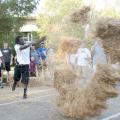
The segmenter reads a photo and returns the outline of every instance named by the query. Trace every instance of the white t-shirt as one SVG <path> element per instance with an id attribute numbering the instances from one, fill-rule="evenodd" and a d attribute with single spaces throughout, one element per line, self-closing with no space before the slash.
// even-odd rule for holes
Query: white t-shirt
<path id="1" fill-rule="evenodd" d="M 76 55 L 77 61 L 77 65 L 82 66 L 90 65 L 89 64 L 88 58 L 89 60 L 91 58 L 91 54 L 89 50 L 86 48 L 79 48 Z"/>
<path id="2" fill-rule="evenodd" d="M 15 49 L 17 56 L 16 54 L 17 62 L 20 64 L 24 64 L 22 65 L 30 64 L 30 47 L 26 48 L 27 49 L 20 50 L 21 45 L 17 44 L 15 45 Z"/>
<path id="3" fill-rule="evenodd" d="M 0 51 L 0 57 L 2 57 L 3 56 L 1 50 Z"/>
<path id="4" fill-rule="evenodd" d="M 70 54 L 69 57 L 69 63 L 73 65 L 75 65 L 76 61 L 76 54 Z"/>

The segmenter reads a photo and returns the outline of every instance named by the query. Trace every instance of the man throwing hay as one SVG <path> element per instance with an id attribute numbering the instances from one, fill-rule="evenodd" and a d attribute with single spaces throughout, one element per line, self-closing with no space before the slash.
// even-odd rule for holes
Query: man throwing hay
<path id="1" fill-rule="evenodd" d="M 29 72 L 30 56 L 30 46 L 34 43 L 30 42 L 32 43 L 25 43 L 21 36 L 17 36 L 15 40 L 15 44 L 16 58 L 16 63 L 14 73 L 14 82 L 12 87 L 12 91 L 14 91 L 16 87 L 18 81 L 19 83 L 20 79 L 21 81 L 24 85 L 24 90 L 23 99 L 26 99 L 27 97 L 27 89 L 29 81 Z"/>

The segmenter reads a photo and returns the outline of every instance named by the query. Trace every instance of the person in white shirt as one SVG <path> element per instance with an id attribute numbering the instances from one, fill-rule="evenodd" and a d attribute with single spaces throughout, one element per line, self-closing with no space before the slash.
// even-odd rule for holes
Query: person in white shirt
<path id="1" fill-rule="evenodd" d="M 76 72 L 76 54 L 71 54 L 69 55 L 68 56 L 68 62 L 69 68 L 75 72 Z"/>
<path id="2" fill-rule="evenodd" d="M 3 88 L 3 84 L 2 77 L 1 69 L 3 61 L 3 56 L 1 50 L 0 51 L 0 87 Z"/>
<path id="3" fill-rule="evenodd" d="M 94 45 L 91 49 L 92 57 L 93 67 L 93 71 L 96 72 L 96 68 L 98 64 L 107 64 L 110 60 L 110 59 L 106 54 L 103 47 L 102 42 L 99 40 L 97 40 L 94 44 Z"/>
<path id="4" fill-rule="evenodd" d="M 12 87 L 12 91 L 14 91 L 16 87 L 18 81 L 19 83 L 20 79 L 21 81 L 24 85 L 24 92 L 23 97 L 24 99 L 27 98 L 27 88 L 29 81 L 29 72 L 30 56 L 30 46 L 34 43 L 30 42 L 32 43 L 26 43 L 25 45 L 25 43 L 21 36 L 17 36 L 15 40 L 15 44 L 16 58 L 16 63 L 14 73 L 14 82 Z"/>
<path id="5" fill-rule="evenodd" d="M 77 63 L 77 70 L 78 76 L 82 79 L 84 79 L 89 76 L 88 75 L 89 70 L 88 70 L 90 66 L 91 58 L 91 54 L 88 48 L 85 47 L 85 43 L 83 42 L 78 50 L 76 54 L 76 57 L 77 61 L 76 59 Z"/>

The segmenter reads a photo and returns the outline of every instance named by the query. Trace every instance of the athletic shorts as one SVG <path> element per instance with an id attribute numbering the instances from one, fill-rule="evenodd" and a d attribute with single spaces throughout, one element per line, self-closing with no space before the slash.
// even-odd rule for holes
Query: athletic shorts
<path id="1" fill-rule="evenodd" d="M 10 71 L 10 62 L 5 62 L 5 66 L 3 66 L 3 63 L 1 66 L 2 70 Z"/>
<path id="2" fill-rule="evenodd" d="M 20 81 L 24 84 L 28 84 L 29 82 L 29 65 L 16 65 L 14 71 L 14 81 L 18 82 L 18 81 L 22 80 Z"/>

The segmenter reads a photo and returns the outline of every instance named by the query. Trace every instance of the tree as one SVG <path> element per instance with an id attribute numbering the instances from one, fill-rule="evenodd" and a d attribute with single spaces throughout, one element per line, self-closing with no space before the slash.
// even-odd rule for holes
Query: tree
<path id="1" fill-rule="evenodd" d="M 53 43 L 54 45 L 59 43 L 59 40 L 61 36 L 67 36 L 80 38 L 81 40 L 84 39 L 85 27 L 86 26 L 81 25 L 78 23 L 72 23 L 69 18 L 71 14 L 79 9 L 84 5 L 86 5 L 84 1 L 86 0 L 45 0 L 45 5 L 43 8 L 42 14 L 39 15 L 38 18 L 39 31 L 39 35 L 42 36 L 47 35 L 48 37 L 48 41 L 49 43 Z M 99 0 L 100 1 L 105 2 L 106 6 L 108 3 L 109 5 L 99 11 L 97 11 L 97 6 L 95 6 L 96 4 L 99 5 L 99 2 L 95 0 L 91 0 L 91 10 L 89 16 L 89 20 L 90 26 L 94 27 L 94 25 L 99 18 L 103 17 L 107 17 L 120 18 L 120 8 L 119 10 L 120 1 L 116 0 L 114 0 L 114 2 L 115 6 L 112 5 L 112 3 L 110 7 L 109 1 Z M 87 36 L 89 36 L 87 41 L 89 45 L 91 45 L 93 41 L 92 34 L 91 34 Z M 87 0 L 85 1 L 89 2 Z M 116 10 L 118 9 L 119 11 Z"/>
<path id="2" fill-rule="evenodd" d="M 35 8 L 38 1 L 32 0 L 1 0 L 0 3 L 0 32 L 10 32 L 14 29 L 15 29 L 23 24 L 24 18 L 23 20 L 23 16 L 26 16 L 30 14 Z"/>
<path id="3" fill-rule="evenodd" d="M 11 32 L 15 32 L 19 31 L 19 29 L 23 24 L 25 20 L 26 17 L 35 9 L 37 4 L 40 1 L 38 0 L 0 0 L 0 37 L 1 41 L 0 39 L 1 43 L 3 40 L 7 40 L 11 38 Z"/>
<path id="4" fill-rule="evenodd" d="M 73 35 L 73 36 L 76 35 L 77 37 L 80 33 L 82 31 L 80 30 L 81 28 L 77 25 L 72 25 L 74 24 L 70 25 L 70 24 L 68 25 L 69 22 L 64 22 L 67 17 L 74 11 L 80 8 L 81 4 L 82 4 L 82 0 L 60 0 L 62 1 L 58 0 L 54 0 L 50 1 L 51 0 L 46 0 L 45 4 L 45 8 L 43 7 L 42 15 L 41 13 L 38 17 L 38 24 L 40 27 L 39 26 L 39 31 L 38 31 L 40 36 L 44 36 L 45 34 L 47 35 L 49 40 L 48 39 L 48 43 L 53 43 L 54 45 L 59 43 L 57 42 L 60 38 L 60 36 L 68 35 L 67 36 Z M 69 27 L 67 30 L 66 27 L 67 27 L 69 26 Z M 76 30 L 73 29 L 76 28 Z M 72 34 L 74 33 L 74 35 Z"/>

